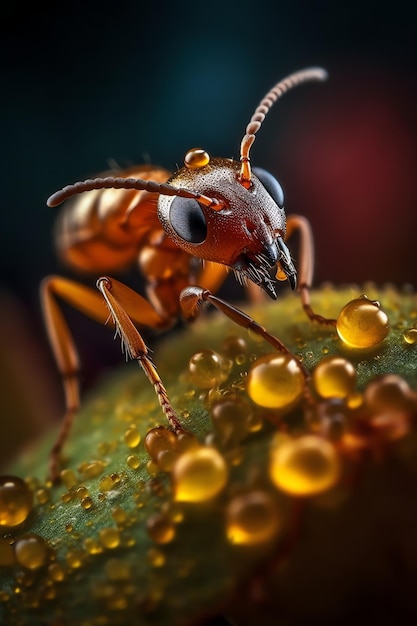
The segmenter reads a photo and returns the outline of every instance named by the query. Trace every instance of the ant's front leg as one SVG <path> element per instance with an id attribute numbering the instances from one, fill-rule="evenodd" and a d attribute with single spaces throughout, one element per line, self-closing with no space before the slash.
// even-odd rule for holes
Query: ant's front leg
<path id="1" fill-rule="evenodd" d="M 260 325 L 251 317 L 239 309 L 228 303 L 224 300 L 214 295 L 207 289 L 196 286 L 191 286 L 184 289 L 180 295 L 180 303 L 183 314 L 188 319 L 192 319 L 196 317 L 201 306 L 205 302 L 209 302 L 233 321 L 244 328 L 252 331 L 263 338 L 277 350 L 282 353 L 290 356 L 298 361 L 301 370 L 306 381 L 310 378 L 309 372 L 297 358 L 278 338 L 268 332 L 264 327 Z"/>

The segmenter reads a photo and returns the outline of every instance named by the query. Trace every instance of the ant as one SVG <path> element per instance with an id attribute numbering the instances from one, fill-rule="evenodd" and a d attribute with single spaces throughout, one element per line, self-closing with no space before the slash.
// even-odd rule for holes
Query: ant
<path id="1" fill-rule="evenodd" d="M 249 316 L 215 295 L 231 267 L 240 282 L 256 285 L 276 300 L 275 278 L 287 280 L 293 290 L 297 288 L 297 273 L 285 241 L 295 230 L 300 234 L 300 262 L 298 288 L 302 305 L 310 320 L 334 325 L 335 321 L 315 314 L 310 305 L 310 292 L 313 270 L 313 237 L 308 221 L 300 215 L 285 216 L 282 186 L 270 173 L 260 168 L 252 168 L 249 154 L 257 133 L 271 107 L 283 94 L 300 83 L 325 80 L 327 76 L 325 69 L 312 67 L 296 72 L 276 84 L 259 103 L 248 124 L 240 146 L 240 162 L 226 158 L 211 158 L 205 150 L 195 147 L 186 153 L 183 167 L 172 175 L 164 169 L 148 165 L 134 167 L 112 176 L 90 179 L 67 186 L 50 197 L 47 203 L 52 208 L 75 195 L 91 192 L 71 201 L 60 214 L 56 234 L 58 251 L 63 261 L 77 270 L 92 273 L 117 272 L 136 262 L 147 281 L 147 299 L 113 278 L 103 276 L 97 280 L 98 291 L 61 276 L 48 276 L 41 284 L 41 300 L 48 337 L 63 380 L 66 410 L 63 422 L 50 456 L 50 478 L 55 482 L 59 480 L 60 456 L 80 404 L 79 359 L 71 334 L 57 301 L 57 296 L 100 323 L 106 323 L 109 313 L 103 305 L 103 297 L 129 357 L 138 361 L 155 390 L 162 409 L 173 431 L 180 432 L 182 428 L 157 371 L 149 356 L 147 347 L 136 325 L 160 329 L 170 327 L 181 313 L 187 320 L 194 319 L 202 302 L 209 302 L 241 326 L 252 329 L 281 352 L 290 353 L 285 345 Z M 195 258 L 204 261 L 197 268 Z M 300 365 L 307 380 L 309 373 Z"/>

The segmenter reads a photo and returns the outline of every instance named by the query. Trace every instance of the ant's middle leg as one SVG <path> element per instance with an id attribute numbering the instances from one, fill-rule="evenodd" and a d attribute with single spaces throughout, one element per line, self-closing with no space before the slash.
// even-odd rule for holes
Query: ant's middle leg
<path id="1" fill-rule="evenodd" d="M 310 299 L 310 295 L 314 266 L 314 244 L 312 231 L 309 223 L 307 219 L 300 215 L 291 215 L 287 217 L 287 240 L 293 232 L 298 231 L 300 236 L 300 259 L 298 271 L 299 276 L 298 281 L 298 288 L 303 308 L 311 321 L 330 326 L 336 326 L 336 320 L 331 318 L 327 318 L 319 314 L 315 313 L 311 306 Z"/>

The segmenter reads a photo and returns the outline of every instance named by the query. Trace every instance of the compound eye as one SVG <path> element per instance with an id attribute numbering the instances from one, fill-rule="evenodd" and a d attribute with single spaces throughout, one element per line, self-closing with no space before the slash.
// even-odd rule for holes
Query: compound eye
<path id="1" fill-rule="evenodd" d="M 284 195 L 283 190 L 279 182 L 274 176 L 264 169 L 253 167 L 253 172 L 264 186 L 266 190 L 280 208 L 283 208 L 284 202 Z"/>
<path id="2" fill-rule="evenodd" d="M 188 243 L 198 244 L 203 242 L 206 238 L 207 234 L 207 226 L 202 207 L 196 199 L 177 196 L 171 202 L 169 214 L 170 223 L 176 234 Z"/>

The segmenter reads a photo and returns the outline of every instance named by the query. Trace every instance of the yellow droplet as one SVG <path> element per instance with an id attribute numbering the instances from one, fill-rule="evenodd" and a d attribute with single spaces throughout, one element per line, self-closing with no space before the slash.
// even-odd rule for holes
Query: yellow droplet
<path id="1" fill-rule="evenodd" d="M 341 357 L 335 356 L 329 356 L 322 359 L 315 368 L 312 376 L 314 386 L 318 394 L 324 398 L 344 398 L 353 393 L 356 383 L 356 370 L 351 362 Z"/>
<path id="2" fill-rule="evenodd" d="M 275 498 L 270 494 L 264 491 L 254 490 L 234 497 L 229 503 L 226 510 L 226 530 L 228 539 L 232 544 L 254 545 L 261 544 L 269 541 L 275 537 L 280 529 L 282 524 L 281 518 Z"/>
<path id="3" fill-rule="evenodd" d="M 140 465 L 140 458 L 136 455 L 129 455 L 127 458 L 127 465 L 132 469 L 138 469 Z"/>
<path id="4" fill-rule="evenodd" d="M 192 356 L 189 362 L 189 372 L 191 380 L 197 387 L 207 390 L 218 386 L 227 379 L 232 365 L 231 361 L 223 357 L 215 351 L 207 349 L 197 353 Z"/>
<path id="5" fill-rule="evenodd" d="M 14 543 L 14 550 L 16 561 L 22 566 L 31 570 L 36 570 L 44 566 L 48 560 L 49 547 L 43 538 L 35 534 L 31 533 L 21 537 Z"/>
<path id="6" fill-rule="evenodd" d="M 175 536 L 175 526 L 171 519 L 166 515 L 162 513 L 158 513 L 151 516 L 147 521 L 147 531 L 149 535 L 156 543 L 161 544 L 170 543 Z"/>
<path id="7" fill-rule="evenodd" d="M 65 578 L 65 570 L 59 563 L 55 562 L 49 565 L 48 570 L 49 578 L 54 582 L 62 582 Z"/>
<path id="8" fill-rule="evenodd" d="M 210 161 L 210 157 L 208 153 L 204 150 L 200 148 L 193 148 L 188 150 L 185 156 L 184 160 L 185 166 L 189 169 L 199 169 L 206 166 Z"/>
<path id="9" fill-rule="evenodd" d="M 128 520 L 128 517 L 126 511 L 120 506 L 116 506 L 111 510 L 111 514 L 113 518 L 118 526 L 122 526 L 125 525 Z"/>
<path id="10" fill-rule="evenodd" d="M 302 371 L 297 360 L 289 355 L 277 353 L 271 353 L 257 359 L 252 365 L 249 371 L 247 379 L 247 390 L 249 395 L 254 402 L 260 406 L 267 408 L 286 409 L 292 408 L 298 401 L 301 397 L 303 392 L 305 383 Z"/>
<path id="11" fill-rule="evenodd" d="M 406 343 L 412 345 L 417 344 L 417 328 L 410 328 L 406 330 L 405 330 L 403 334 L 404 339 Z"/>
<path id="12" fill-rule="evenodd" d="M 88 488 L 83 485 L 79 487 L 76 490 L 75 494 L 77 498 L 81 500 L 85 497 L 88 496 Z"/>
<path id="13" fill-rule="evenodd" d="M 200 502 L 210 500 L 220 493 L 226 484 L 228 477 L 228 469 L 224 459 L 220 453 L 214 448 L 210 447 L 203 447 L 186 452 L 180 456 L 173 467 L 172 474 L 175 498 L 177 501 L 196 502 Z"/>
<path id="14" fill-rule="evenodd" d="M 5 475 L 0 477 L 0 527 L 14 527 L 20 525 L 28 518 L 33 506 L 33 494 L 29 487 L 20 477 Z"/>
<path id="15" fill-rule="evenodd" d="M 163 567 L 164 566 L 166 562 L 166 558 L 163 552 L 157 548 L 150 548 L 147 553 L 147 557 L 152 567 L 157 568 Z"/>
<path id="16" fill-rule="evenodd" d="M 70 469 L 64 469 L 60 472 L 60 476 L 62 483 L 68 488 L 66 489 L 70 489 L 75 486 L 78 482 L 78 481 L 77 477 L 74 471 Z"/>
<path id="17" fill-rule="evenodd" d="M 93 506 L 93 501 L 91 497 L 89 496 L 87 496 L 81 499 L 81 505 L 83 509 L 88 510 L 92 508 Z"/>
<path id="18" fill-rule="evenodd" d="M 104 551 L 102 547 L 97 540 L 91 537 L 87 537 L 84 541 L 83 545 L 87 552 L 92 555 L 100 554 Z"/>
<path id="19" fill-rule="evenodd" d="M 99 540 L 102 546 L 107 549 L 113 549 L 117 548 L 120 544 L 120 531 L 116 528 L 109 527 L 107 528 L 100 529 L 99 534 Z"/>
<path id="20" fill-rule="evenodd" d="M 139 433 L 135 426 L 130 426 L 128 430 L 125 431 L 124 436 L 124 440 L 126 444 L 129 448 L 134 448 L 138 446 L 141 438 Z"/>
<path id="21" fill-rule="evenodd" d="M 364 297 L 353 300 L 346 304 L 338 316 L 336 328 L 340 339 L 348 346 L 354 348 L 360 348 L 364 349 L 374 347 L 381 343 L 387 337 L 389 330 L 389 321 L 387 316 L 380 306 L 378 302 L 370 300 Z"/>
<path id="22" fill-rule="evenodd" d="M 82 566 L 84 558 L 84 553 L 79 550 L 71 550 L 67 552 L 66 557 L 66 561 L 68 565 L 71 569 L 78 569 Z"/>
<path id="23" fill-rule="evenodd" d="M 49 501 L 50 497 L 50 493 L 48 489 L 44 488 L 40 487 L 42 488 L 37 489 L 35 493 L 36 498 L 39 504 L 43 505 L 47 503 Z"/>
<path id="24" fill-rule="evenodd" d="M 291 439 L 280 441 L 278 445 L 274 444 L 271 452 L 270 471 L 270 477 L 277 487 L 287 493 L 297 496 L 311 496 L 321 493 L 335 485 L 339 478 L 340 472 L 340 464 L 338 455 L 333 444 L 318 436 L 312 435 L 305 435 L 297 439 Z"/>

